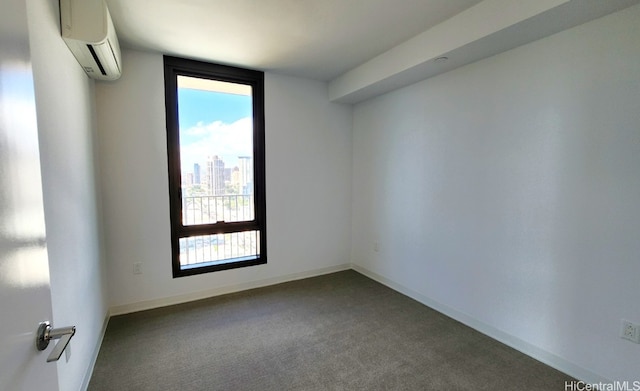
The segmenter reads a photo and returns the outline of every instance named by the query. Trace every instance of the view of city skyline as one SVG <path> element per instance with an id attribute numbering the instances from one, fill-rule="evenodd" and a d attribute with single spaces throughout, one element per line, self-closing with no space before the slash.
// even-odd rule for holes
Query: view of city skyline
<path id="1" fill-rule="evenodd" d="M 186 226 L 247 221 L 255 219 L 253 171 L 253 129 L 251 88 L 245 85 L 185 77 L 178 77 L 180 155 L 182 198 L 182 224 Z M 259 252 L 259 231 L 253 230 L 220 234 L 191 236 L 180 238 L 180 265 L 189 265 L 221 261 L 232 258 L 255 257 Z"/>
<path id="2" fill-rule="evenodd" d="M 183 195 L 207 195 L 248 194 L 252 193 L 252 168 L 253 138 L 252 99 L 250 93 L 231 83 L 209 81 L 194 83 L 194 78 L 180 77 L 179 82 L 179 128 L 181 173 L 182 177 L 181 184 L 186 191 Z"/>
<path id="3" fill-rule="evenodd" d="M 206 163 L 202 164 L 198 163 L 194 163 L 191 171 L 183 172 L 182 177 L 182 188 L 188 190 L 196 188 L 201 195 L 249 195 L 253 193 L 253 169 L 251 156 L 237 156 L 238 165 L 231 167 L 227 166 L 224 160 L 217 155 L 207 157 Z M 187 195 L 194 195 L 189 193 L 195 193 L 187 191 Z"/>

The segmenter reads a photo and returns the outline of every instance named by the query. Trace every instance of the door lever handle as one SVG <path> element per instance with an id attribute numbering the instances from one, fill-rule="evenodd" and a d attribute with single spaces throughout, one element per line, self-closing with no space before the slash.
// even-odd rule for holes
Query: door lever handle
<path id="1" fill-rule="evenodd" d="M 50 322 L 46 321 L 39 324 L 36 337 L 36 347 L 38 351 L 44 350 L 48 347 L 50 340 L 57 339 L 61 340 L 56 345 L 48 357 L 47 362 L 57 361 L 60 357 L 69 343 L 76 330 L 75 326 L 53 329 Z"/>

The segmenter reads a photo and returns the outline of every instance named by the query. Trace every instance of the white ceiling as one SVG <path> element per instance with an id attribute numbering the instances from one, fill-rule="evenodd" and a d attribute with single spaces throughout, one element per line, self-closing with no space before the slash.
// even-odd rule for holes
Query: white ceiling
<path id="1" fill-rule="evenodd" d="M 147 50 L 321 80 L 330 80 L 480 2 L 480 0 L 152 0 L 106 0 L 122 47 Z"/>
<path id="2" fill-rule="evenodd" d="M 639 3 L 640 0 L 107 0 L 121 46 L 320 80 L 328 81 L 328 97 L 332 102 L 356 103 L 533 41 Z M 436 61 L 440 57 L 448 57 L 447 61 Z"/>

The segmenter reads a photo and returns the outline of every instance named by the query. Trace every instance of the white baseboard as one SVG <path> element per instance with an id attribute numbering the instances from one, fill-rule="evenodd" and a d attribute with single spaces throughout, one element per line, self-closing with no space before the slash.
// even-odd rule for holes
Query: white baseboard
<path id="1" fill-rule="evenodd" d="M 470 327 L 543 363 L 566 374 L 586 383 L 593 384 L 604 383 L 602 384 L 612 383 L 611 380 L 592 372 L 549 352 L 482 322 L 466 314 L 431 299 L 405 286 L 373 272 L 363 267 L 353 264 L 352 269 L 384 285 Z"/>
<path id="2" fill-rule="evenodd" d="M 103 323 L 99 338 L 96 343 L 92 357 L 88 367 L 87 368 L 79 391 L 87 391 L 93 372 L 102 344 L 110 317 L 110 313 L 108 309 L 103 322 Z"/>
<path id="3" fill-rule="evenodd" d="M 220 287 L 208 290 L 191 293 L 182 295 L 133 303 L 122 305 L 112 306 L 110 309 L 111 316 L 119 315 L 151 309 L 189 302 L 226 294 L 288 282 L 322 275 L 351 269 L 351 264 L 340 265 L 281 276 L 253 281 L 241 284 Z"/>

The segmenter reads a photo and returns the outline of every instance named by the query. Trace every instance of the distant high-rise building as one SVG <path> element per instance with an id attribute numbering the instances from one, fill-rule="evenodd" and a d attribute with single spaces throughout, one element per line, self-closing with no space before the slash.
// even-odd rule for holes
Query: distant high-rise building
<path id="1" fill-rule="evenodd" d="M 225 168 L 224 171 L 224 178 L 225 182 L 229 182 L 231 181 L 231 177 L 233 169 L 231 168 Z"/>
<path id="2" fill-rule="evenodd" d="M 252 182 L 252 175 L 251 156 L 239 156 L 239 172 L 240 192 L 243 194 L 251 194 L 253 189 Z"/>
<path id="3" fill-rule="evenodd" d="M 231 180 L 230 182 L 233 188 L 237 189 L 236 190 L 239 194 L 243 194 L 242 189 L 243 191 L 240 179 L 240 170 L 238 166 L 234 167 L 232 172 L 231 175 Z"/>
<path id="4" fill-rule="evenodd" d="M 193 171 L 194 178 L 193 182 L 198 185 L 201 183 L 200 174 L 200 165 L 197 163 L 195 163 L 194 166 L 194 173 Z"/>
<path id="5" fill-rule="evenodd" d="M 183 177 L 183 181 L 182 185 L 185 186 L 192 186 L 194 182 L 193 183 L 194 178 L 194 174 L 192 173 L 188 173 Z"/>
<path id="6" fill-rule="evenodd" d="M 218 156 L 217 155 L 208 158 L 206 170 L 207 184 L 210 194 L 215 195 L 224 195 L 225 191 L 224 170 L 224 161 Z"/>

